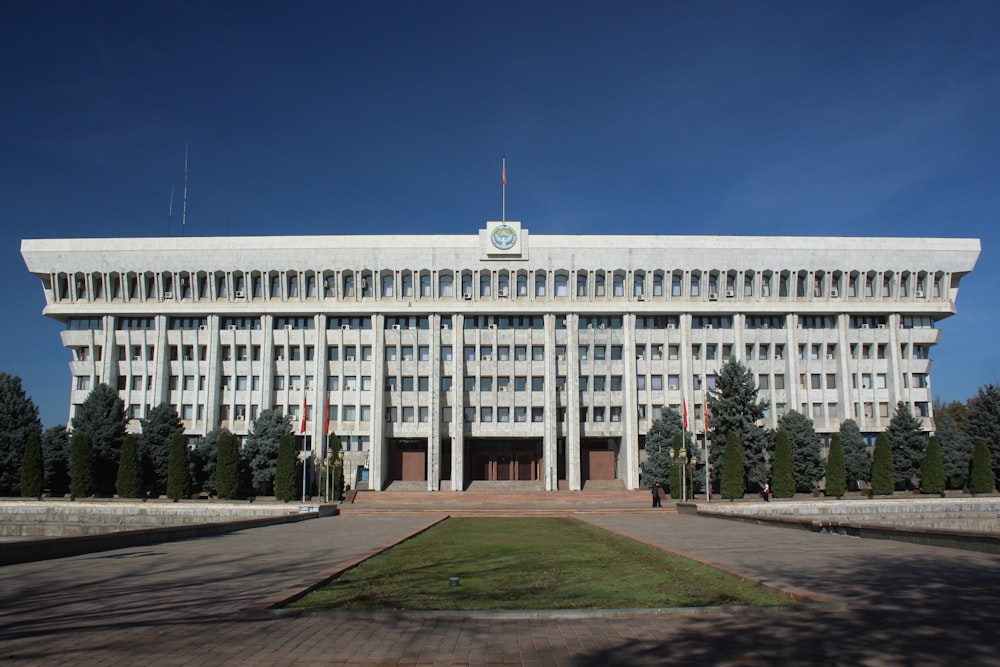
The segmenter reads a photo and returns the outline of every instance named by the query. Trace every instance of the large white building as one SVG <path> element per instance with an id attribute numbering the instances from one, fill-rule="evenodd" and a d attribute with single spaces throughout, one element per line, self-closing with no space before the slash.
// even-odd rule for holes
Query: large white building
<path id="1" fill-rule="evenodd" d="M 939 341 L 938 321 L 953 314 L 960 280 L 976 263 L 981 245 L 977 239 L 903 238 L 531 235 L 519 222 L 488 222 L 476 235 L 320 236 L 24 240 L 20 251 L 28 267 L 43 283 L 46 315 L 67 324 L 62 343 L 72 352 L 71 416 L 98 382 L 117 388 L 137 429 L 147 410 L 165 401 L 175 406 L 192 438 L 221 427 L 245 436 L 260 411 L 275 407 L 288 414 L 303 443 L 323 458 L 327 429 L 343 440 L 349 484 L 379 490 L 400 479 L 431 490 L 464 490 L 473 480 L 512 480 L 533 488 L 578 490 L 589 480 L 616 479 L 636 489 L 643 437 L 662 409 L 687 403 L 693 430 L 700 434 L 703 401 L 724 361 L 739 358 L 758 376 L 761 397 L 769 401 L 768 427 L 789 409 L 808 415 L 821 433 L 831 433 L 850 417 L 869 435 L 884 429 L 898 400 L 931 427 L 930 349 Z"/>

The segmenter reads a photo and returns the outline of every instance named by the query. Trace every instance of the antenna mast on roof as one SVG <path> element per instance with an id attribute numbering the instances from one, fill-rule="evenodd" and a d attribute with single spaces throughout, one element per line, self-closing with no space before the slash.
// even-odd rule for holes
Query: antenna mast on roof
<path id="1" fill-rule="evenodd" d="M 174 195 L 174 187 L 172 184 L 171 188 L 170 199 L 168 209 L 168 238 L 171 232 L 172 226 L 172 214 Z"/>
<path id="2" fill-rule="evenodd" d="M 185 142 L 184 180 L 183 195 L 182 222 L 182 237 L 185 233 L 186 223 L 187 195 L 188 185 L 188 142 Z"/>
<path id="3" fill-rule="evenodd" d="M 506 188 L 507 184 L 506 171 L 506 159 L 505 154 L 502 157 L 502 217 L 501 221 L 505 223 L 506 217 Z"/>

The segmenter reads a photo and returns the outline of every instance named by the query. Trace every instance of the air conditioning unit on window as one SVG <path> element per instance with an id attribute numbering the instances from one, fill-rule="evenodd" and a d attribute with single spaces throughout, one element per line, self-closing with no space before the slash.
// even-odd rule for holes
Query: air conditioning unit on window
<path id="1" fill-rule="evenodd" d="M 449 324 L 448 322 L 442 322 L 441 328 L 443 329 L 441 330 L 448 330 L 450 325 Z"/>
<path id="2" fill-rule="evenodd" d="M 760 324 L 760 328 L 763 329 L 769 329 L 769 323 L 767 322 L 763 322 Z"/>
<path id="3" fill-rule="evenodd" d="M 284 327 L 285 330 L 290 330 L 292 329 L 292 325 L 290 324 L 285 324 Z"/>
<path id="4" fill-rule="evenodd" d="M 232 331 L 237 329 L 237 326 L 233 324 L 229 324 L 227 329 Z"/>
<path id="5" fill-rule="evenodd" d="M 400 325 L 398 324 L 393 324 L 392 326 L 392 330 L 396 330 L 397 331 L 401 329 Z"/>
<path id="6" fill-rule="evenodd" d="M 735 294 L 734 290 L 730 289 L 726 291 L 726 297 L 729 298 L 734 298 Z"/>
<path id="7" fill-rule="evenodd" d="M 674 330 L 676 327 L 675 323 L 671 322 L 669 322 L 666 324 L 666 328 L 669 330 Z"/>
<path id="8" fill-rule="evenodd" d="M 835 355 L 831 353 L 830 353 L 826 355 L 826 358 L 829 360 L 833 360 L 835 359 Z"/>
<path id="9" fill-rule="evenodd" d="M 709 300 L 712 301 L 717 301 L 718 299 L 718 293 L 714 292 L 710 292 L 709 295 Z"/>
<path id="10" fill-rule="evenodd" d="M 341 327 L 342 330 L 350 330 L 351 328 L 350 324 L 342 324 Z"/>
<path id="11" fill-rule="evenodd" d="M 636 296 L 637 300 L 640 301 L 645 301 L 645 296 L 644 292 L 638 292 Z"/>
<path id="12" fill-rule="evenodd" d="M 163 294 L 163 298 L 166 299 L 172 299 L 173 295 L 172 291 L 165 291 Z"/>
<path id="13" fill-rule="evenodd" d="M 498 293 L 498 297 L 501 298 L 507 298 L 509 294 L 508 290 L 505 288 L 499 288 Z"/>
<path id="14" fill-rule="evenodd" d="M 714 328 L 714 325 L 710 323 L 707 324 L 706 323 L 704 328 L 710 330 Z"/>
<path id="15" fill-rule="evenodd" d="M 491 323 L 488 325 L 488 329 L 492 330 L 496 330 L 497 329 L 497 325 L 495 323 Z"/>
<path id="16" fill-rule="evenodd" d="M 208 329 L 207 325 L 201 324 L 203 325 L 199 325 L 199 330 L 204 331 L 205 331 Z"/>
<path id="17" fill-rule="evenodd" d="M 925 294 L 923 290 L 922 290 L 917 289 L 915 293 L 915 297 L 918 298 L 925 298 Z"/>
<path id="18" fill-rule="evenodd" d="M 236 299 L 241 299 L 245 298 L 245 292 L 241 290 L 236 290 L 238 291 L 235 291 L 234 295 Z"/>
<path id="19" fill-rule="evenodd" d="M 879 329 L 886 329 L 886 324 L 882 323 L 881 323 L 877 325 Z"/>
<path id="20" fill-rule="evenodd" d="M 869 324 L 867 322 L 863 322 L 860 326 L 861 329 L 867 329 L 869 328 Z"/>
<path id="21" fill-rule="evenodd" d="M 839 288 L 835 287 L 831 287 L 830 292 L 830 296 L 833 298 L 839 298 Z"/>
<path id="22" fill-rule="evenodd" d="M 463 299 L 467 300 L 471 300 L 472 298 L 472 293 L 469 291 L 467 291 L 463 293 Z"/>
<path id="23" fill-rule="evenodd" d="M 354 362 L 355 360 L 355 356 L 351 355 L 350 356 L 346 356 L 345 359 L 348 362 Z"/>

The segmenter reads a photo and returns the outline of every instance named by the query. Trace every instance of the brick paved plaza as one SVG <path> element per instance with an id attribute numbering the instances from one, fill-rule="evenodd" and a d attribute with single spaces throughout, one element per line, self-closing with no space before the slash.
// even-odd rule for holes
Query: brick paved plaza
<path id="1" fill-rule="evenodd" d="M 588 514 L 586 520 L 787 589 L 802 589 L 839 598 L 846 604 L 789 611 L 749 611 L 514 619 L 484 615 L 461 618 L 420 615 L 317 614 L 300 616 L 247 613 L 247 609 L 313 581 L 323 572 L 394 542 L 441 518 L 431 514 L 347 515 L 242 531 L 225 535 L 0 568 L 0 663 L 18 665 L 589 665 L 605 667 L 613 665 L 1000 665 L 996 610 L 1000 593 L 1000 556 L 876 540 L 867 540 L 658 511 Z"/>

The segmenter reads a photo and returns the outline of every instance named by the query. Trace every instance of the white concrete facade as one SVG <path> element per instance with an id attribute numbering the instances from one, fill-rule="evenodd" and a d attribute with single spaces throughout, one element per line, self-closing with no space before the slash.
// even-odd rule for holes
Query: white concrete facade
<path id="1" fill-rule="evenodd" d="M 783 412 L 796 409 L 812 418 L 821 434 L 833 432 L 849 417 L 867 434 L 883 430 L 899 400 L 931 427 L 930 348 L 939 341 L 935 322 L 954 314 L 959 282 L 976 264 L 981 247 L 977 239 L 661 236 L 537 236 L 511 221 L 489 223 L 477 234 L 446 236 L 320 236 L 23 240 L 21 251 L 29 270 L 41 280 L 46 298 L 44 314 L 67 324 L 62 343 L 73 353 L 70 416 L 98 382 L 115 386 L 131 412 L 134 430 L 148 409 L 165 401 L 175 405 L 191 437 L 222 427 L 244 436 L 261 410 L 277 407 L 290 416 L 298 434 L 305 405 L 305 434 L 323 456 L 325 428 L 345 443 L 348 481 L 355 486 L 364 470 L 375 490 L 397 479 L 419 481 L 429 490 L 463 490 L 474 478 L 517 480 L 548 489 L 580 489 L 587 480 L 612 476 L 629 488 L 638 488 L 641 439 L 662 409 L 687 403 L 694 431 L 701 433 L 701 407 L 721 364 L 734 357 L 757 373 L 771 428 Z"/>

